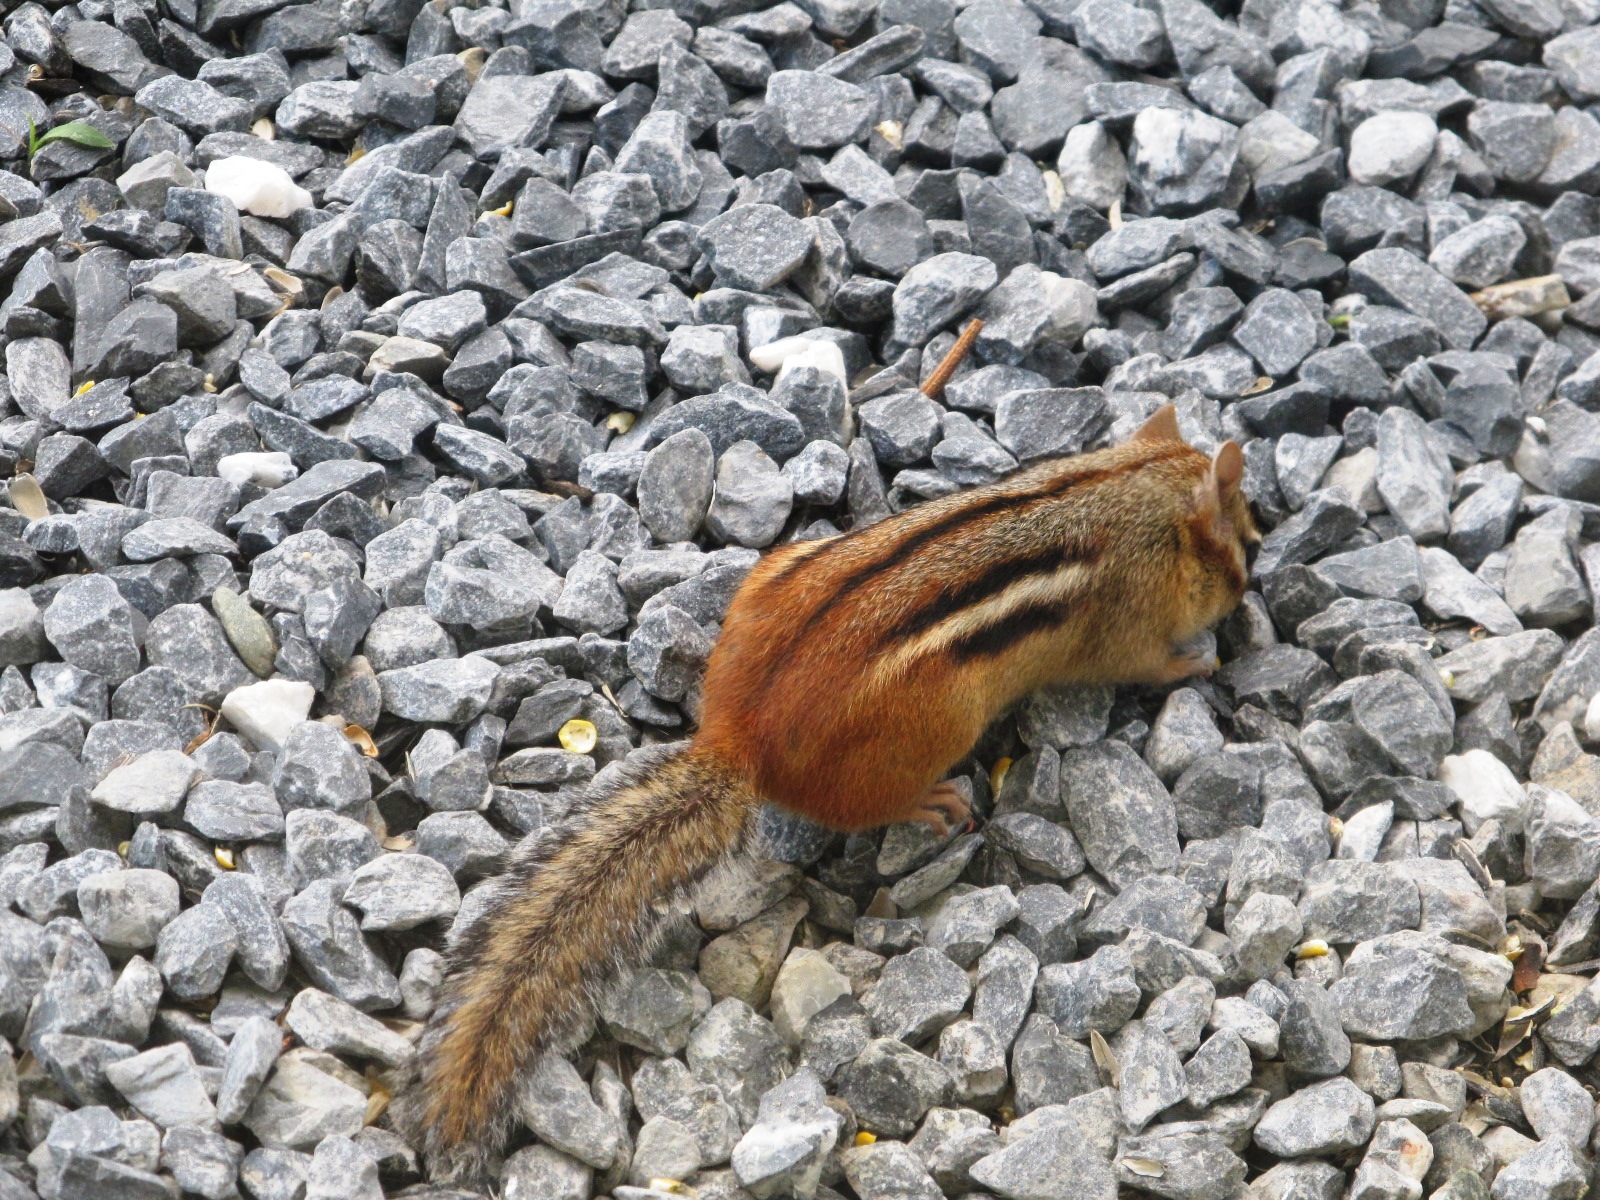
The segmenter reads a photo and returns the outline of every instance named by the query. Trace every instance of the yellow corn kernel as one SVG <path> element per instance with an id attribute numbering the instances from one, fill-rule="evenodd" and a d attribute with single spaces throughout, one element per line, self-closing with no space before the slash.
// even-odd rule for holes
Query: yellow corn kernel
<path id="1" fill-rule="evenodd" d="M 219 846 L 214 849 L 214 857 L 218 865 L 228 870 L 236 869 L 234 852 L 229 848 Z"/>
<path id="2" fill-rule="evenodd" d="M 95 386 L 95 380 L 86 380 L 74 391 L 74 397 L 82 396 Z"/>
<path id="3" fill-rule="evenodd" d="M 620 411 L 612 414 L 607 420 L 605 428 L 619 434 L 626 433 L 631 429 L 636 420 L 636 415 L 632 412 Z"/>
<path id="4" fill-rule="evenodd" d="M 587 754 L 593 750 L 598 740 L 597 728 L 590 722 L 580 718 L 575 718 L 562 726 L 557 735 L 561 746 L 567 751 L 580 754 Z"/>
<path id="5" fill-rule="evenodd" d="M 877 1140 L 876 1135 L 863 1131 L 857 1133 L 854 1143 L 857 1147 L 875 1144 Z"/>
<path id="6" fill-rule="evenodd" d="M 1310 959 L 1324 957 L 1330 953 L 1330 946 L 1324 939 L 1313 939 L 1304 943 L 1295 950 L 1296 959 Z"/>

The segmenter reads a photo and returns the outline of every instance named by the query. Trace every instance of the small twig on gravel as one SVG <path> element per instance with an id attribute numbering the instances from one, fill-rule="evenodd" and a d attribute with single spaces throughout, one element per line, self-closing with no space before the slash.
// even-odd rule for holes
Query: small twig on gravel
<path id="1" fill-rule="evenodd" d="M 974 318 L 966 327 L 934 372 L 921 388 L 922 393 L 930 399 L 938 399 L 944 388 L 969 352 L 984 324 L 981 319 Z"/>

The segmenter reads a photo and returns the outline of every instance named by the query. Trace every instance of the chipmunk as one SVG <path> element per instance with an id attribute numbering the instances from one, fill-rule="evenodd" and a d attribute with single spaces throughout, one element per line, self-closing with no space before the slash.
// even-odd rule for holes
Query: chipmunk
<path id="1" fill-rule="evenodd" d="M 969 819 L 962 793 L 942 779 L 1001 712 L 1043 684 L 1167 683 L 1211 670 L 1211 659 L 1179 648 L 1236 608 L 1247 586 L 1246 547 L 1261 540 L 1241 488 L 1243 455 L 1230 441 L 1211 459 L 1182 441 L 1172 405 L 1158 410 L 1124 446 L 1029 466 L 992 485 L 934 500 L 858 531 L 778 548 L 759 561 L 733 599 L 703 679 L 700 727 L 690 743 L 593 801 L 567 828 L 526 842 L 482 916 L 457 939 L 441 1001 L 425 1036 L 416 1116 L 431 1167 L 446 1176 L 482 1168 L 486 1151 L 503 1144 L 515 1076 L 543 1050 L 568 1051 L 589 1027 L 592 1002 L 623 967 L 640 962 L 653 943 L 663 900 L 685 896 L 712 868 L 753 847 L 756 813 L 768 800 L 841 832 L 922 820 L 944 834 Z"/>

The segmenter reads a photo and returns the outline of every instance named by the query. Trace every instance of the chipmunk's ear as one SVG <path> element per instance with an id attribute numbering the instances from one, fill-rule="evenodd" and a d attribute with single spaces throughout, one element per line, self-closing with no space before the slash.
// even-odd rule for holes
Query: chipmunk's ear
<path id="1" fill-rule="evenodd" d="M 1134 434 L 1131 441 L 1138 442 L 1183 441 L 1178 425 L 1175 407 L 1169 403 L 1159 408 Z"/>
<path id="2" fill-rule="evenodd" d="M 1215 479 L 1217 495 L 1220 502 L 1227 503 L 1236 495 L 1240 488 L 1244 471 L 1244 462 L 1241 449 L 1236 442 L 1228 440 L 1219 448 L 1213 460 L 1212 473 Z"/>

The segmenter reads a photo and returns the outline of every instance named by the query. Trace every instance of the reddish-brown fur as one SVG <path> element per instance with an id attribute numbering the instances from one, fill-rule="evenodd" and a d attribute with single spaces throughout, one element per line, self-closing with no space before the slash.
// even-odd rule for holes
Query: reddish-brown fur
<path id="1" fill-rule="evenodd" d="M 917 800 L 971 748 L 990 720 L 1027 693 L 1048 683 L 1167 682 L 1201 670 L 1203 664 L 1173 655 L 1178 645 L 1216 622 L 1236 605 L 1245 588 L 1244 542 L 1257 536 L 1236 480 L 1219 491 L 1213 462 L 1178 440 L 1169 409 L 1144 436 L 1121 447 L 1029 468 L 997 484 L 935 501 L 853 534 L 779 549 L 762 560 L 733 600 L 707 671 L 696 747 L 749 778 L 766 798 L 836 829 L 865 829 L 917 816 Z M 998 654 L 960 659 L 938 650 L 904 659 L 904 627 L 968 581 L 983 577 L 1004 580 L 995 567 L 1042 553 L 1083 562 L 1082 578 L 1067 588 L 1064 620 Z M 908 554 L 899 549 L 924 535 Z"/>
<path id="2" fill-rule="evenodd" d="M 582 1026 L 583 992 L 591 994 L 647 945 L 658 898 L 685 891 L 747 836 L 762 799 L 778 803 L 837 830 L 859 830 L 913 818 L 939 824 L 965 816 L 962 802 L 936 785 L 1000 712 L 1041 684 L 1074 682 L 1167 682 L 1210 668 L 1181 645 L 1236 606 L 1246 581 L 1244 544 L 1258 538 L 1239 485 L 1243 460 L 1231 442 L 1212 460 L 1182 442 L 1169 406 L 1124 446 L 1030 467 L 997 484 L 937 500 L 851 534 L 779 549 L 755 567 L 730 606 L 704 681 L 701 726 L 689 748 L 596 800 L 580 819 L 553 837 L 529 840 L 489 908 L 457 942 L 443 999 L 425 1039 L 422 1094 L 409 1104 L 436 1170 L 481 1168 L 483 1144 L 503 1140 L 515 1072 L 540 1050 L 563 1047 Z"/>

